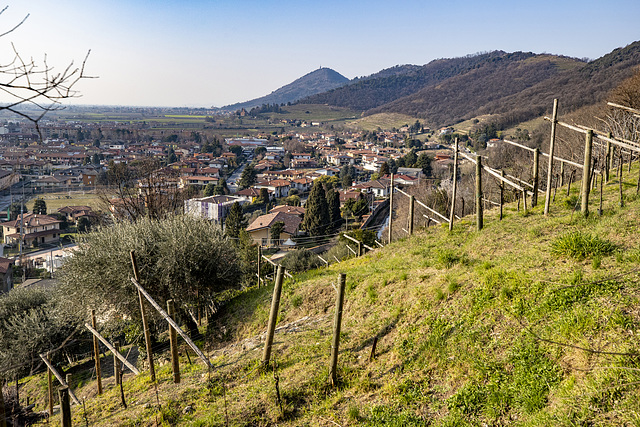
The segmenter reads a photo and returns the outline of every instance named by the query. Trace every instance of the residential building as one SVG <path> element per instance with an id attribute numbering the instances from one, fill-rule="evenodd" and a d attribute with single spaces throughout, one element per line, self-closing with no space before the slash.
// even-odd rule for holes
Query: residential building
<path id="1" fill-rule="evenodd" d="M 302 219 L 299 215 L 281 212 L 274 212 L 256 218 L 246 229 L 254 242 L 263 246 L 274 245 L 278 245 L 287 240 L 297 235 Z M 272 240 L 270 232 L 272 225 L 278 222 L 284 222 L 284 229 L 280 236 L 279 241 Z"/>
<path id="2" fill-rule="evenodd" d="M 4 244 L 17 244 L 22 238 L 26 246 L 36 246 L 39 244 L 57 242 L 60 238 L 60 225 L 61 221 L 47 215 L 35 214 L 20 214 L 16 220 L 1 223 L 3 228 Z"/>
<path id="3" fill-rule="evenodd" d="M 214 221 L 219 222 L 224 221 L 233 204 L 237 202 L 242 205 L 250 202 L 246 198 L 223 195 L 218 195 L 209 197 L 189 199 L 184 201 L 184 210 L 186 214 L 198 216 Z"/>

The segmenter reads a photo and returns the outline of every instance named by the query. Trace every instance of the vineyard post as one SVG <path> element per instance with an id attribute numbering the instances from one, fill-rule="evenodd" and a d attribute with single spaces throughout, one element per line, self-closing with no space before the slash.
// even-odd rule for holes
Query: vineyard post
<path id="1" fill-rule="evenodd" d="M 53 390 L 53 374 L 50 368 L 47 368 L 48 376 L 48 402 L 49 406 L 48 408 L 50 417 L 53 416 L 54 397 Z M 50 364 L 50 352 L 47 352 L 46 356 L 47 362 L 48 360 Z"/>
<path id="2" fill-rule="evenodd" d="M 266 367 L 269 363 L 272 347 L 273 340 L 279 307 L 284 271 L 283 266 L 279 265 L 277 267 L 277 274 L 275 282 L 271 306 L 269 320 L 266 335 L 265 347 L 263 351 L 262 362 L 263 367 Z"/>
<path id="3" fill-rule="evenodd" d="M 392 230 L 393 208 L 393 204 L 394 182 L 394 175 L 392 172 L 390 175 L 390 180 L 389 213 L 388 236 L 388 243 L 392 243 L 392 234 L 393 228 Z"/>
<path id="4" fill-rule="evenodd" d="M 95 361 L 96 376 L 97 380 L 97 385 L 98 395 L 101 395 L 103 390 L 102 387 L 102 379 L 101 370 L 100 357 L 99 342 L 97 337 L 93 335 L 93 346 Z M 92 327 L 97 330 L 96 318 L 95 314 L 95 310 L 91 309 L 91 315 Z"/>
<path id="5" fill-rule="evenodd" d="M 173 379 L 175 384 L 180 384 L 180 373 L 178 353 L 177 332 L 170 324 L 169 329 L 170 346 L 171 350 L 171 363 L 172 367 Z M 170 317 L 173 318 L 175 317 L 175 306 L 173 300 L 167 300 L 167 312 Z"/>
<path id="6" fill-rule="evenodd" d="M 483 223 L 482 188 L 482 165 L 481 158 L 479 155 L 476 159 L 476 186 L 475 190 L 476 202 L 476 208 L 477 230 L 479 231 L 483 229 Z"/>
<path id="7" fill-rule="evenodd" d="M 504 182 L 500 180 L 499 190 L 500 188 L 500 199 L 499 210 L 500 208 L 499 216 L 499 220 L 503 220 L 503 215 L 504 195 Z M 500 174 L 503 179 L 505 174 L 504 170 L 501 170 Z"/>
<path id="8" fill-rule="evenodd" d="M 536 207 L 538 198 L 539 178 L 539 157 L 540 151 L 537 147 L 534 152 L 533 169 L 533 193 L 531 203 L 532 207 Z"/>
<path id="9" fill-rule="evenodd" d="M 330 377 L 332 386 L 335 387 L 338 381 L 337 374 L 337 366 L 339 347 L 341 326 L 343 307 L 346 278 L 346 274 L 342 273 L 339 276 L 339 285 L 337 291 L 336 308 L 334 320 L 333 335 L 331 350 Z"/>
<path id="10" fill-rule="evenodd" d="M 454 161 L 453 168 L 452 191 L 452 196 L 450 216 L 449 225 L 449 231 L 452 231 L 455 217 L 456 194 L 457 192 L 457 179 L 458 157 L 458 138 L 456 137 L 454 141 Z M 462 212 L 462 217 L 464 214 Z"/>
<path id="11" fill-rule="evenodd" d="M 581 211 L 584 216 L 588 217 L 589 213 L 588 204 L 589 200 L 590 184 L 592 154 L 593 130 L 588 130 L 586 134 L 585 143 L 585 147 L 583 171 L 582 190 L 581 197 L 582 195 L 581 207 Z"/>
<path id="12" fill-rule="evenodd" d="M 564 184 L 565 167 L 565 163 L 566 162 L 562 161 L 560 163 L 560 186 L 563 186 Z"/>
<path id="13" fill-rule="evenodd" d="M 261 277 L 260 279 L 261 269 L 261 264 L 262 250 L 261 245 L 258 245 L 258 251 L 257 270 L 257 284 L 259 289 L 260 287 L 260 283 Z"/>
<path id="14" fill-rule="evenodd" d="M 142 293 L 138 289 L 138 296 L 143 326 L 147 356 L 150 373 L 150 378 L 152 382 L 156 381 L 155 369 L 154 365 L 152 347 L 150 331 L 146 314 L 146 310 Z M 140 277 L 134 250 L 133 249 L 130 253 L 133 271 L 136 282 L 140 283 Z"/>
<path id="15" fill-rule="evenodd" d="M 608 138 L 606 142 L 606 146 L 605 165 L 605 179 L 608 184 L 609 181 L 610 169 L 611 145 L 612 145 L 610 139 L 612 138 L 612 134 L 610 131 L 608 134 Z"/>
<path id="16" fill-rule="evenodd" d="M 551 133 L 549 151 L 549 157 L 547 175 L 546 194 L 545 201 L 544 216 L 548 215 L 551 199 L 551 189 L 553 170 L 554 151 L 555 145 L 556 126 L 557 122 L 558 100 L 554 99 L 552 116 L 551 123 Z"/>
<path id="17" fill-rule="evenodd" d="M 71 414 L 69 392 L 69 386 L 63 386 L 58 391 L 59 395 L 60 407 L 61 419 L 63 427 L 71 427 Z"/>
<path id="18" fill-rule="evenodd" d="M 114 368 L 115 384 L 119 386 L 121 379 L 120 375 L 121 369 L 120 362 L 118 358 L 116 353 L 120 353 L 120 345 L 118 341 L 117 340 L 114 344 L 114 345 L 116 352 L 114 352 L 113 357 Z"/>
<path id="19" fill-rule="evenodd" d="M 409 235 L 412 235 L 414 230 L 414 216 L 415 202 L 415 198 L 412 194 L 409 199 L 409 217 L 408 219 L 409 223 L 408 225 L 409 229 Z"/>
<path id="20" fill-rule="evenodd" d="M 620 207 L 624 207 L 624 202 L 623 187 L 622 183 L 623 175 L 622 168 L 623 166 L 622 151 L 620 157 L 619 155 L 618 167 L 618 171 L 619 193 L 620 199 L 619 203 Z"/>

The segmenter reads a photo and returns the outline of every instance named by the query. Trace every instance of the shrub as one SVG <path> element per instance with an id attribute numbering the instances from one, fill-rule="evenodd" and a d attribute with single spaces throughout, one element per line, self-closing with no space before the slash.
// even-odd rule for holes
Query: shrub
<path id="1" fill-rule="evenodd" d="M 289 253 L 282 259 L 281 264 L 285 269 L 291 272 L 302 272 L 324 265 L 317 255 L 305 249 L 299 249 Z"/>

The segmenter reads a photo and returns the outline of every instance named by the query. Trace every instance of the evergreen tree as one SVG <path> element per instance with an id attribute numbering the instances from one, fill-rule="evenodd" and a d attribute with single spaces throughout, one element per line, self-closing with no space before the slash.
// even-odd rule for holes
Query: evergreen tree
<path id="1" fill-rule="evenodd" d="M 379 176 L 382 177 L 390 174 L 389 164 L 385 162 L 385 163 L 382 164 L 379 171 Z"/>
<path id="2" fill-rule="evenodd" d="M 316 180 L 313 186 L 306 204 L 306 210 L 303 221 L 301 225 L 312 236 L 317 236 L 325 234 L 329 221 L 329 212 L 324 188 L 321 182 Z"/>
<path id="3" fill-rule="evenodd" d="M 432 158 L 430 157 L 425 153 L 421 153 L 416 162 L 416 167 L 417 167 L 421 168 L 424 175 L 428 177 L 431 176 L 432 172 Z"/>
<path id="4" fill-rule="evenodd" d="M 257 175 L 257 173 L 254 168 L 250 163 L 245 168 L 242 173 L 240 179 L 238 183 L 241 189 L 244 189 L 250 187 L 255 184 Z"/>
<path id="5" fill-rule="evenodd" d="M 28 212 L 26 207 L 23 203 L 17 202 L 15 202 L 11 204 L 9 208 L 10 220 L 16 220 L 21 213 L 26 213 Z"/>
<path id="6" fill-rule="evenodd" d="M 225 234 L 229 237 L 234 238 L 238 238 L 241 230 L 245 229 L 247 225 L 244 218 L 244 214 L 242 208 L 238 202 L 235 202 L 230 209 L 228 214 L 225 220 Z"/>
<path id="7" fill-rule="evenodd" d="M 174 163 L 178 161 L 178 158 L 173 148 L 170 148 L 168 154 L 168 163 L 170 164 Z"/>
<path id="8" fill-rule="evenodd" d="M 340 204 L 339 193 L 333 189 L 329 189 L 326 194 L 328 208 L 329 214 L 330 226 L 331 228 L 336 227 L 340 224 L 341 220 Z"/>
<path id="9" fill-rule="evenodd" d="M 345 189 L 346 189 L 352 186 L 353 180 L 352 176 L 347 174 L 342 177 L 342 188 Z"/>
<path id="10" fill-rule="evenodd" d="M 261 188 L 260 191 L 258 200 L 255 202 L 258 203 L 265 204 L 270 202 L 270 196 L 268 190 L 265 188 Z"/>
<path id="11" fill-rule="evenodd" d="M 285 224 L 281 221 L 279 221 L 272 224 L 270 231 L 270 236 L 272 241 L 278 241 L 280 238 L 281 233 L 284 231 Z"/>
<path id="12" fill-rule="evenodd" d="M 37 198 L 34 202 L 33 209 L 33 213 L 35 214 L 39 214 L 46 215 L 47 213 L 47 209 L 46 202 L 41 198 Z"/>
<path id="13" fill-rule="evenodd" d="M 217 184 L 215 185 L 214 192 L 213 194 L 218 195 L 226 195 L 230 193 L 225 179 L 221 178 Z"/>
<path id="14" fill-rule="evenodd" d="M 203 192 L 203 196 L 206 197 L 210 197 L 217 193 L 215 193 L 215 191 L 216 185 L 215 185 L 212 183 L 208 183 L 205 187 Z"/>

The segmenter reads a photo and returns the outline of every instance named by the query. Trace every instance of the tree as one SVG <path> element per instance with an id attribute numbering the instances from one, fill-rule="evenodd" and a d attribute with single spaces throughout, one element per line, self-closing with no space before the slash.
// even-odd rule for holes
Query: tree
<path id="1" fill-rule="evenodd" d="M 77 224 L 77 231 L 80 233 L 86 233 L 90 231 L 91 227 L 91 223 L 88 217 L 84 216 L 83 216 L 78 219 Z"/>
<path id="2" fill-rule="evenodd" d="M 47 208 L 45 200 L 41 198 L 37 198 L 34 202 L 33 209 L 33 213 L 36 214 L 46 215 L 47 213 Z"/>
<path id="3" fill-rule="evenodd" d="M 324 187 L 318 178 L 314 183 L 307 201 L 305 214 L 301 226 L 312 236 L 317 236 L 325 234 L 328 225 L 330 221 L 328 207 Z"/>
<path id="4" fill-rule="evenodd" d="M 416 162 L 416 166 L 422 169 L 423 174 L 428 177 L 431 176 L 432 172 L 432 160 L 434 160 L 425 153 L 421 153 L 418 157 L 417 161 Z"/>
<path id="5" fill-rule="evenodd" d="M 205 219 L 186 215 L 180 215 L 157 220 L 146 217 L 134 222 L 123 222 L 79 236 L 77 249 L 60 270 L 59 285 L 75 311 L 85 314 L 88 307 L 104 312 L 114 312 L 122 316 L 139 318 L 139 307 L 136 289 L 129 279 L 131 275 L 130 250 L 135 252 L 141 285 L 163 307 L 170 298 L 176 302 L 178 315 L 188 326 L 192 334 L 197 333 L 197 326 L 188 312 L 213 303 L 220 293 L 226 290 L 239 287 L 241 275 L 236 249 L 222 233 L 218 226 Z"/>
<path id="6" fill-rule="evenodd" d="M 244 214 L 242 208 L 238 202 L 235 202 L 231 207 L 227 216 L 225 220 L 225 233 L 228 237 L 233 238 L 238 238 L 240 231 L 246 228 L 247 224 L 244 218 Z"/>
<path id="7" fill-rule="evenodd" d="M 14 220 L 18 218 L 21 213 L 26 213 L 28 212 L 27 208 L 25 204 L 21 202 L 13 202 L 9 207 L 9 212 L 10 220 Z"/>
<path id="8" fill-rule="evenodd" d="M 174 163 L 178 161 L 178 158 L 173 148 L 170 148 L 168 154 L 168 164 L 170 164 Z"/>
<path id="9" fill-rule="evenodd" d="M 92 157 L 92 163 L 95 165 L 99 165 L 100 163 L 100 155 L 97 153 L 95 153 Z"/>
<path id="10" fill-rule="evenodd" d="M 328 206 L 330 226 L 331 228 L 336 227 L 341 223 L 341 219 L 340 202 L 339 194 L 335 189 L 330 189 L 326 191 L 327 204 Z"/>
<path id="11" fill-rule="evenodd" d="M 226 195 L 230 194 L 230 191 L 224 178 L 221 178 L 215 186 L 214 191 L 213 189 L 213 194 L 218 195 Z"/>
<path id="12" fill-rule="evenodd" d="M 270 196 L 268 190 L 269 189 L 262 187 L 264 188 L 260 188 L 259 197 L 256 201 L 256 203 L 263 204 L 269 203 L 270 201 Z"/>
<path id="13" fill-rule="evenodd" d="M 239 181 L 238 182 L 239 187 L 242 189 L 250 187 L 255 184 L 257 175 L 257 171 L 255 171 L 254 166 L 250 164 L 245 167 L 242 173 Z"/>
<path id="14" fill-rule="evenodd" d="M 73 61 L 60 72 L 56 72 L 47 60 L 46 56 L 41 65 L 32 59 L 25 60 L 12 45 L 14 55 L 12 59 L 3 61 L 0 65 L 0 88 L 3 94 L 3 101 L 0 107 L 0 111 L 5 110 L 17 115 L 33 123 L 41 139 L 42 135 L 39 123 L 48 112 L 63 109 L 62 101 L 71 98 L 78 97 L 78 92 L 73 88 L 80 80 L 90 78 L 83 73 L 90 51 L 88 52 L 80 67 L 75 67 Z M 22 21 L 8 31 L 3 32 L 0 37 L 6 36 L 19 28 L 28 19 L 28 14 Z M 6 12 L 7 6 L 0 13 Z"/>
<path id="15" fill-rule="evenodd" d="M 379 171 L 379 176 L 383 176 L 391 174 L 390 173 L 390 171 L 388 163 L 387 164 L 386 162 L 382 164 Z"/>
<path id="16" fill-rule="evenodd" d="M 280 240 L 280 236 L 284 230 L 285 225 L 283 221 L 279 221 L 272 224 L 270 231 L 271 240 L 276 242 Z"/>
<path id="17" fill-rule="evenodd" d="M 208 183 L 205 187 L 203 191 L 203 196 L 206 197 L 210 197 L 214 195 L 215 193 L 215 187 L 217 186 L 212 183 Z"/>
<path id="18" fill-rule="evenodd" d="M 351 175 L 344 175 L 341 182 L 343 190 L 344 189 L 346 189 L 352 186 L 353 182 L 353 179 Z"/>

